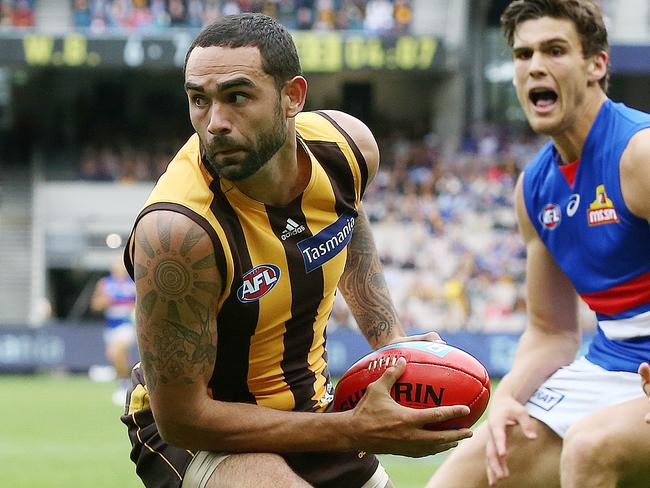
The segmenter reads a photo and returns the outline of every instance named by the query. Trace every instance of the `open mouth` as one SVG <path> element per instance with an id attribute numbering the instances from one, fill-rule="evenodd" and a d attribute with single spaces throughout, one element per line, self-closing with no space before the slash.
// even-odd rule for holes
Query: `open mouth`
<path id="1" fill-rule="evenodd" d="M 534 88 L 529 93 L 529 98 L 535 107 L 542 109 L 549 107 L 555 104 L 558 100 L 558 96 L 556 92 L 551 89 L 545 88 Z"/>

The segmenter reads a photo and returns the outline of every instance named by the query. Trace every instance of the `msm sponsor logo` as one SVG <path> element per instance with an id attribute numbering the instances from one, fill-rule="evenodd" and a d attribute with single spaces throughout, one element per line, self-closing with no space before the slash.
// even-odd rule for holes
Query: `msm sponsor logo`
<path id="1" fill-rule="evenodd" d="M 544 206 L 538 217 L 540 222 L 546 229 L 553 230 L 558 227 L 561 221 L 561 209 L 558 204 L 553 203 L 549 203 Z"/>
<path id="2" fill-rule="evenodd" d="M 278 266 L 271 264 L 261 264 L 246 272 L 242 277 L 243 282 L 237 291 L 237 297 L 243 303 L 253 302 L 258 300 L 270 291 L 277 283 L 280 277 L 280 270 Z"/>
<path id="3" fill-rule="evenodd" d="M 619 218 L 613 204 L 612 200 L 607 196 L 604 185 L 597 185 L 596 192 L 596 199 L 590 204 L 588 212 L 588 223 L 590 226 L 594 226 L 603 224 L 619 222 Z"/>
<path id="4" fill-rule="evenodd" d="M 322 230 L 317 234 L 301 241 L 297 245 L 302 255 L 307 274 L 320 267 L 333 258 L 344 249 L 351 239 L 354 228 L 356 213 L 349 211 L 344 213 L 332 224 Z"/>

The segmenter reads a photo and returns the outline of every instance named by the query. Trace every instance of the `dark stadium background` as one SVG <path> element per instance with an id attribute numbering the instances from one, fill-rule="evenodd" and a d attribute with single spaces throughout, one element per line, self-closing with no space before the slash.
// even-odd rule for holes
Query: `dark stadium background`
<path id="1" fill-rule="evenodd" d="M 169 159 L 191 133 L 180 70 L 188 44 L 203 23 L 231 9 L 263 11 L 277 16 L 294 34 L 309 87 L 307 109 L 339 109 L 360 117 L 375 132 L 382 154 L 382 168 L 366 200 L 386 274 L 403 321 L 410 333 L 435 328 L 448 342 L 468 350 L 484 362 L 495 379 L 507 372 L 519 334 L 525 325 L 524 252 L 515 228 L 511 194 L 516 176 L 543 141 L 530 133 L 514 96 L 508 51 L 498 30 L 498 17 L 508 0 L 2 0 L 0 8 L 0 374 L 0 465 L 13 467 L 0 473 L 2 486 L 91 486 L 140 486 L 126 457 L 127 443 L 110 402 L 110 386 L 88 380 L 88 371 L 105 371 L 101 318 L 89 311 L 90 294 L 127 237 L 133 218 Z M 650 111 L 650 0 L 602 0 L 612 43 L 611 98 Z M 342 302 L 336 301 L 327 343 L 335 375 L 368 350 Z M 75 428 L 66 423 L 75 417 L 108 442 L 104 451 L 86 463 L 87 476 L 73 460 L 95 436 L 67 438 Z M 121 481 L 97 481 L 106 459 L 121 466 Z M 44 479 L 38 478 L 26 460 L 35 451 L 50 463 Z M 413 465 L 388 462 L 394 477 L 403 468 L 406 480 L 397 486 L 413 484 Z M 47 420 L 16 423 L 11 416 L 25 413 L 26 406 L 34 410 L 26 418 Z M 588 338 L 594 318 L 585 310 L 582 319 Z M 420 469 L 425 480 L 437 461 Z M 89 394 L 94 400 L 80 410 Z"/>

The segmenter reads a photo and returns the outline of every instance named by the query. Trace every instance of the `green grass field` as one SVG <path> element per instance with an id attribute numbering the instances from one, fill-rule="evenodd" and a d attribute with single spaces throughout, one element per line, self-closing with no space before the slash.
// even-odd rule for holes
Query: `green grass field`
<path id="1" fill-rule="evenodd" d="M 90 381 L 86 376 L 71 376 L 42 375 L 38 376 L 0 376 L 0 487 L 13 488 L 143 488 L 128 457 L 130 447 L 125 426 L 118 420 L 122 409 L 110 403 L 113 383 L 98 383 Z M 446 456 L 442 454 L 416 460 L 395 456 L 381 456 L 382 461 L 397 488 L 421 488 Z"/>

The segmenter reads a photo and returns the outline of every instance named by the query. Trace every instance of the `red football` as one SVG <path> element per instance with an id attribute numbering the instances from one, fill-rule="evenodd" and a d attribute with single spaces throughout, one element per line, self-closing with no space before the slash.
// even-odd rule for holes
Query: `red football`
<path id="1" fill-rule="evenodd" d="M 469 427 L 475 423 L 486 409 L 490 394 L 490 379 L 485 367 L 474 357 L 459 349 L 446 344 L 424 341 L 414 341 L 394 344 L 384 347 L 369 354 L 359 360 L 344 373 L 337 385 L 334 397 L 334 407 L 336 411 L 344 411 L 354 408 L 365 392 L 368 385 L 378 379 L 390 365 L 395 364 L 399 357 L 404 357 L 407 362 L 406 370 L 391 389 L 391 396 L 402 405 L 414 408 L 425 408 L 452 405 L 468 405 L 471 412 L 466 416 L 426 426 L 433 430 L 439 430 Z"/>

